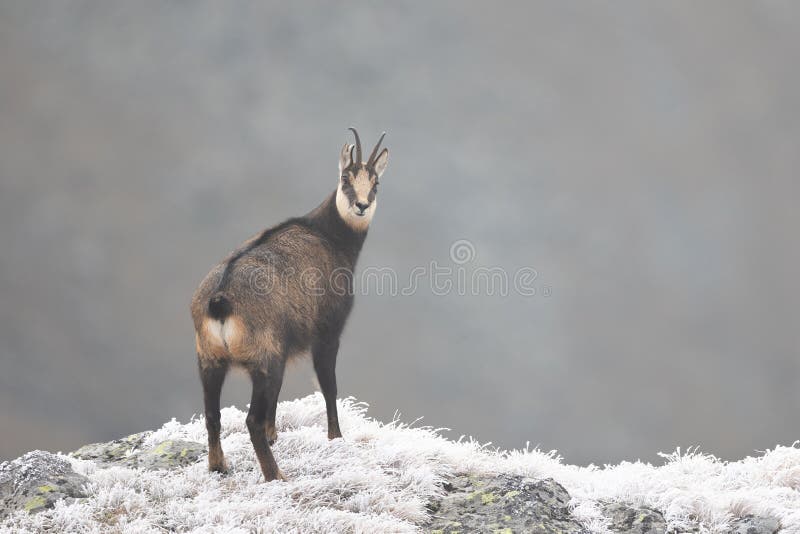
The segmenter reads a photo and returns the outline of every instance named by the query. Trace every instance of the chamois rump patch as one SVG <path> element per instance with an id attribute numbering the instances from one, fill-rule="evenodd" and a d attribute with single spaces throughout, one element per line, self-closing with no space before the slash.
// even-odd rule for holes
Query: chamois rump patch
<path id="1" fill-rule="evenodd" d="M 233 364 L 246 362 L 266 356 L 275 356 L 280 354 L 280 347 L 274 335 L 267 328 L 255 333 L 250 331 L 239 316 L 231 315 L 222 321 L 208 317 L 203 320 L 202 325 L 196 335 L 197 352 L 201 359 L 223 359 L 228 360 Z"/>

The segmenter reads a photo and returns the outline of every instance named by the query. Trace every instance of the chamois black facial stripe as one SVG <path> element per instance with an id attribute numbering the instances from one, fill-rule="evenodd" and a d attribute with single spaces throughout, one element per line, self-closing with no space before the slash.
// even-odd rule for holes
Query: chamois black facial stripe
<path id="1" fill-rule="evenodd" d="M 352 186 L 352 184 L 348 184 L 348 187 L 343 187 L 342 190 L 343 192 L 346 196 L 351 204 L 355 202 L 357 199 L 355 190 Z"/>

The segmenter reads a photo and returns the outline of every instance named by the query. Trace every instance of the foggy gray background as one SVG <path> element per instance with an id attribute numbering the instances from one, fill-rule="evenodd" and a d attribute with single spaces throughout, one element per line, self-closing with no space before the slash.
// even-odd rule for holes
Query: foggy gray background
<path id="1" fill-rule="evenodd" d="M 532 445 L 559 450 L 568 462 L 614 462 L 625 459 L 659 460 L 655 453 L 693 445 L 730 459 L 800 438 L 800 316 L 798 214 L 800 151 L 800 6 L 794 2 L 669 2 L 413 3 L 207 2 L 0 2 L 0 457 L 9 458 L 33 448 L 60 450 L 154 428 L 173 417 L 184 420 L 203 409 L 188 305 L 192 291 L 211 266 L 252 233 L 315 207 L 336 185 L 338 153 L 354 124 L 370 146 L 384 129 L 391 157 L 360 266 L 386 266 L 404 275 L 435 260 L 446 266 L 452 242 L 468 238 L 478 253 L 471 266 L 534 267 L 541 292 L 535 296 L 436 296 L 422 288 L 412 296 L 360 295 L 344 337 L 338 367 L 340 397 L 354 395 L 384 422 L 395 414 L 505 447 Z M 282 400 L 314 391 L 307 362 L 289 371 Z M 223 402 L 245 407 L 250 385 L 238 375 L 227 382 Z"/>

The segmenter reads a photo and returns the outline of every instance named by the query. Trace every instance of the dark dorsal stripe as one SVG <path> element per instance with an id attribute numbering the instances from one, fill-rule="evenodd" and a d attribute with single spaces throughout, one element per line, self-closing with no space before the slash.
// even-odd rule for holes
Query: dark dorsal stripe
<path id="1" fill-rule="evenodd" d="M 319 207 L 306 216 L 291 218 L 276 226 L 265 230 L 253 241 L 230 256 L 217 285 L 216 292 L 224 292 L 230 282 L 237 261 L 248 254 L 254 249 L 268 242 L 271 237 L 291 226 L 302 226 L 309 232 L 320 236 L 336 250 L 340 251 L 354 264 L 366 236 L 366 231 L 360 232 L 353 231 L 339 216 L 335 203 L 335 190 Z"/>
<path id="2" fill-rule="evenodd" d="M 272 236 L 290 226 L 299 224 L 311 228 L 302 218 L 291 218 L 276 226 L 265 230 L 253 241 L 245 247 L 235 252 L 228 260 L 224 270 L 217 286 L 217 291 L 224 291 L 228 284 L 234 268 L 237 261 L 246 255 L 255 248 L 260 246 L 267 242 Z"/>

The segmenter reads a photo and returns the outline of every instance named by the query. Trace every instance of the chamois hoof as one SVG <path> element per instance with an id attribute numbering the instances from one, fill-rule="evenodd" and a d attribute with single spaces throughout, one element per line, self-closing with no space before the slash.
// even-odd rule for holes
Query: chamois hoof
<path id="1" fill-rule="evenodd" d="M 269 483 L 270 482 L 276 481 L 281 482 L 287 482 L 288 480 L 283 474 L 281 470 L 279 468 L 274 476 L 269 476 L 265 474 L 265 482 Z"/>
<path id="2" fill-rule="evenodd" d="M 220 464 L 213 464 L 209 463 L 209 472 L 214 472 L 219 473 L 225 475 L 229 473 L 227 462 L 224 461 Z"/>

